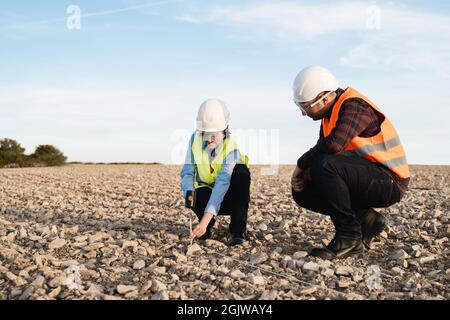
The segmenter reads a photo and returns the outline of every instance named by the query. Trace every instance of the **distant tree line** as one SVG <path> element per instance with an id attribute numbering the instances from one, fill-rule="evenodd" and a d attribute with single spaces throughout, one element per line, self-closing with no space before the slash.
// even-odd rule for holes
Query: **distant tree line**
<path id="1" fill-rule="evenodd" d="M 35 152 L 29 155 L 24 154 L 25 150 L 17 141 L 6 138 L 4 139 L 0 139 L 0 168 L 34 167 L 37 166 L 60 166 L 66 164 L 67 157 L 62 152 L 52 145 L 40 145 L 36 148 Z"/>

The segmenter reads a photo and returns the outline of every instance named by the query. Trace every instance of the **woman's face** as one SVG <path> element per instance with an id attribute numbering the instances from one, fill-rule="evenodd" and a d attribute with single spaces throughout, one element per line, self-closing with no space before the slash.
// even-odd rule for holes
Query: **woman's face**
<path id="1" fill-rule="evenodd" d="M 205 132 L 203 134 L 203 141 L 205 141 L 207 145 L 210 149 L 215 149 L 222 141 L 223 143 L 224 136 L 223 132 L 213 132 L 209 133 Z"/>

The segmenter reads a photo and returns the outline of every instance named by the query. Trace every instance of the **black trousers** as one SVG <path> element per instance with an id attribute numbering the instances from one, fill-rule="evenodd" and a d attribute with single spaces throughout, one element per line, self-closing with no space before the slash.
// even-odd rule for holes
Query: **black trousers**
<path id="1" fill-rule="evenodd" d="M 401 200 L 400 190 L 390 175 L 383 170 L 380 165 L 358 156 L 350 156 L 321 154 L 314 158 L 311 168 L 311 181 L 302 192 L 292 191 L 293 198 L 298 205 L 309 210 L 330 216 L 335 227 L 336 233 L 345 238 L 354 239 L 361 237 L 361 222 L 362 214 L 369 208 L 387 207 Z"/>
<path id="2" fill-rule="evenodd" d="M 231 215 L 230 230 L 230 234 L 242 234 L 246 232 L 247 221 L 250 198 L 250 186 L 251 176 L 248 167 L 242 164 L 237 164 L 234 169 L 232 174 L 230 187 L 225 195 L 219 211 L 218 215 Z M 205 209 L 208 203 L 212 190 L 207 187 L 202 187 L 195 190 L 196 194 L 196 201 L 194 210 L 200 222 L 204 214 Z M 208 229 L 212 228 L 216 222 L 213 218 L 208 226 Z"/>

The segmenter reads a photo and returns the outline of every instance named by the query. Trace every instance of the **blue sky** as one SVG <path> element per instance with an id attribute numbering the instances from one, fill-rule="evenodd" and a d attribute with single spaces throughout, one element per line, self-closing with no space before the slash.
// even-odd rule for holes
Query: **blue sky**
<path id="1" fill-rule="evenodd" d="M 268 149 L 280 163 L 292 163 L 318 140 L 319 123 L 302 117 L 292 101 L 291 87 L 294 77 L 302 68 L 311 64 L 320 64 L 330 69 L 338 78 L 342 87 L 352 86 L 371 98 L 393 121 L 399 132 L 410 163 L 433 164 L 450 164 L 449 127 L 446 120 L 450 115 L 448 104 L 450 97 L 450 3 L 446 1 L 211 1 L 202 0 L 164 1 L 91 0 L 87 1 L 6 1 L 0 4 L 0 137 L 16 138 L 31 153 L 39 143 L 54 144 L 64 151 L 71 161 L 158 161 L 168 163 L 180 161 L 187 143 L 186 136 L 194 129 L 197 108 L 206 98 L 216 97 L 226 101 L 232 117 L 231 127 L 237 133 L 278 131 L 277 137 Z M 69 30 L 66 25 L 68 5 L 77 5 L 81 10 L 81 29 Z M 269 162 L 257 151 L 243 143 L 253 162 Z M 265 145 L 260 134 L 258 145 Z"/>

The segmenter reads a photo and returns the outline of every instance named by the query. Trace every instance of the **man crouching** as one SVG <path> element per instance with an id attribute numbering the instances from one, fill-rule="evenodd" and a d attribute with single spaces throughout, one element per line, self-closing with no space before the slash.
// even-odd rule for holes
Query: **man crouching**
<path id="1" fill-rule="evenodd" d="M 328 259 L 341 258 L 362 253 L 365 245 L 368 249 L 372 240 L 386 228 L 386 218 L 372 208 L 388 207 L 400 201 L 408 186 L 410 175 L 405 153 L 396 130 L 386 115 L 367 98 L 351 87 L 341 90 L 335 77 L 327 70 L 319 66 L 311 66 L 301 71 L 294 82 L 294 101 L 304 116 L 321 121 L 320 137 L 316 145 L 299 159 L 292 177 L 292 194 L 296 203 L 302 207 L 331 217 L 336 231 L 335 237 L 326 247 L 313 249 L 311 255 Z"/>

